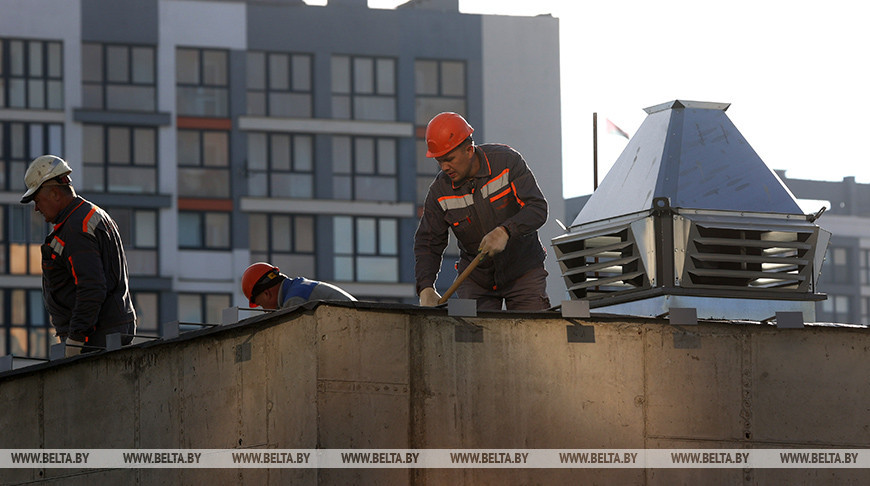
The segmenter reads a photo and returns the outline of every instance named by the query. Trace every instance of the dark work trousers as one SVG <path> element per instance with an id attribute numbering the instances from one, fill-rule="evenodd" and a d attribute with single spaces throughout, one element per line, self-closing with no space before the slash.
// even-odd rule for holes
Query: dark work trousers
<path id="1" fill-rule="evenodd" d="M 457 298 L 477 300 L 477 310 L 502 310 L 504 303 L 507 310 L 545 310 L 549 308 L 550 304 L 546 291 L 546 280 L 548 273 L 542 266 L 528 272 L 504 287 L 495 290 L 482 288 L 468 277 L 456 290 Z"/>

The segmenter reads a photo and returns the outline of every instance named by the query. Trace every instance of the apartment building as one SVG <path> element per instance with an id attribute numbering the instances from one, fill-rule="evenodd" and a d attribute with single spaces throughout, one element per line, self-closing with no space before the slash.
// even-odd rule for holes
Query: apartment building
<path id="1" fill-rule="evenodd" d="M 25 169 L 33 158 L 46 152 L 64 157 L 73 169 L 73 184 L 81 195 L 103 207 L 116 219 L 123 234 L 141 334 L 158 336 L 165 322 L 215 323 L 226 306 L 247 306 L 239 285 L 242 272 L 252 261 L 270 261 L 288 274 L 334 282 L 363 300 L 415 302 L 413 240 L 421 203 L 438 166 L 424 156 L 422 137 L 429 118 L 440 111 L 460 111 L 475 128 L 476 141 L 509 143 L 525 155 L 550 203 L 552 214 L 562 214 L 558 21 L 550 16 L 518 17 L 462 14 L 456 0 L 411 1 L 392 10 L 367 8 L 365 0 L 331 0 L 327 6 L 311 6 L 297 0 L 0 0 L 0 275 L 0 354 L 45 358 L 54 339 L 41 299 L 40 247 L 49 228 L 30 206 L 19 205 Z M 565 292 L 556 263 L 549 261 L 551 295 Z M 452 258 L 447 257 L 437 286 L 447 288 L 455 276 Z M 559 228 L 548 224 L 540 235 L 546 245 Z"/>

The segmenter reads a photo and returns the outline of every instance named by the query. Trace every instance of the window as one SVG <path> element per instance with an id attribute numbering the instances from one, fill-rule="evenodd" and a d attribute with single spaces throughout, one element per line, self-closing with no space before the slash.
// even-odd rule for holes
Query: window
<path id="1" fill-rule="evenodd" d="M 126 193 L 144 193 L 153 194 L 157 192 L 157 130 L 149 127 L 109 126 L 85 124 L 83 128 L 84 145 L 83 150 L 84 174 L 80 183 L 84 190 L 99 192 Z"/>
<path id="2" fill-rule="evenodd" d="M 154 276 L 158 275 L 158 253 L 157 249 L 158 233 L 158 214 L 156 210 L 148 209 L 112 208 L 109 213 L 117 223 L 127 259 L 129 275 L 139 275 Z"/>
<path id="3" fill-rule="evenodd" d="M 58 341 L 50 327 L 47 313 L 44 308 L 41 289 L 5 289 L 0 291 L 0 337 L 0 354 L 11 354 L 21 357 L 41 358 L 47 359 L 50 346 Z"/>
<path id="4" fill-rule="evenodd" d="M 179 211 L 178 218 L 178 241 L 180 249 L 196 249 L 225 250 L 230 249 L 230 213 L 226 212 L 191 211 Z"/>
<path id="5" fill-rule="evenodd" d="M 859 256 L 860 264 L 859 268 L 860 274 L 860 285 L 870 285 L 870 249 L 865 249 L 861 248 L 863 249 L 859 249 Z"/>
<path id="6" fill-rule="evenodd" d="M 861 305 L 861 314 L 859 323 L 865 326 L 870 326 L 870 297 L 863 296 L 860 297 Z"/>
<path id="7" fill-rule="evenodd" d="M 156 105 L 156 63 L 155 48 L 150 46 L 113 45 L 94 43 L 82 43 L 82 93 L 83 107 L 91 109 L 154 112 Z"/>
<path id="8" fill-rule="evenodd" d="M 63 157 L 63 128 L 61 124 L 6 122 L 0 121 L 0 190 L 6 190 L 23 193 L 25 189 L 24 178 L 27 167 L 34 158 L 46 154 L 55 154 Z"/>
<path id="9" fill-rule="evenodd" d="M 276 53 L 250 51 L 247 55 L 247 111 L 249 115 L 281 117 L 294 117 L 309 118 L 313 116 L 312 71 L 312 56 L 305 54 Z"/>
<path id="10" fill-rule="evenodd" d="M 0 273 L 15 275 L 41 275 L 41 247 L 48 232 L 48 228 L 41 215 L 35 212 L 32 205 L 15 205 L 7 206 L 8 220 L 4 222 L 3 211 L 0 211 Z M 8 222 L 8 226 L 1 224 Z"/>
<path id="11" fill-rule="evenodd" d="M 263 261 L 268 262 L 280 268 L 285 274 L 304 276 L 313 279 L 317 275 L 315 261 L 315 216 L 302 215 L 250 214 L 249 219 L 249 229 L 251 257 L 252 262 Z"/>
<path id="12" fill-rule="evenodd" d="M 851 321 L 850 310 L 850 297 L 846 295 L 839 295 L 829 294 L 827 299 L 821 302 L 822 314 L 821 318 L 827 320 L 828 322 L 843 323 L 848 323 Z"/>
<path id="13" fill-rule="evenodd" d="M 202 323 L 217 324 L 221 323 L 222 311 L 231 306 L 231 294 L 208 294 L 180 293 L 178 296 L 178 320 L 182 323 Z"/>
<path id="14" fill-rule="evenodd" d="M 398 219 L 392 218 L 353 217 L 339 216 L 334 218 L 335 279 L 344 281 L 379 282 L 398 282 Z"/>
<path id="15" fill-rule="evenodd" d="M 192 130 L 177 130 L 178 193 L 180 197 L 212 198 L 230 198 L 229 147 L 229 133 L 222 131 Z"/>
<path id="16" fill-rule="evenodd" d="M 848 248 L 830 246 L 826 252 L 825 262 L 822 267 L 821 280 L 825 283 L 847 284 L 851 282 L 851 270 L 848 257 L 849 255 Z"/>
<path id="17" fill-rule="evenodd" d="M 314 172 L 313 136 L 308 135 L 265 133 L 248 133 L 248 192 L 250 196 L 267 197 L 313 198 L 314 193 Z"/>
<path id="18" fill-rule="evenodd" d="M 132 291 L 132 295 L 138 321 L 137 324 L 137 334 L 156 336 L 160 335 L 161 329 L 159 323 L 159 294 L 155 292 L 140 292 Z"/>
<path id="19" fill-rule="evenodd" d="M 333 136 L 333 198 L 340 199 L 390 201 L 397 201 L 397 143 L 395 139 L 386 138 Z"/>
<path id="20" fill-rule="evenodd" d="M 430 60 L 416 60 L 415 65 L 415 120 L 418 136 L 416 148 L 417 156 L 417 203 L 422 204 L 434 177 L 440 170 L 438 166 L 425 156 L 427 149 L 424 138 L 425 128 L 432 117 L 442 112 L 449 112 L 466 113 L 466 70 L 464 61 Z"/>
<path id="21" fill-rule="evenodd" d="M 178 48 L 176 52 L 177 115 L 181 116 L 204 117 L 229 117 L 228 92 L 229 79 L 228 52 L 221 50 Z"/>
<path id="22" fill-rule="evenodd" d="M 62 43 L 57 41 L 24 40 L 0 39 L 0 108 L 17 108 L 59 110 L 63 110 L 63 68 Z"/>
<path id="23" fill-rule="evenodd" d="M 396 97 L 396 75 L 395 60 L 390 58 L 335 55 L 332 59 L 332 117 L 342 119 L 377 120 L 393 121 L 397 118 Z"/>
<path id="24" fill-rule="evenodd" d="M 465 63 L 461 61 L 429 60 L 416 60 L 415 65 L 415 101 L 416 125 L 425 126 L 432 117 L 439 113 L 447 111 L 461 113 L 466 113 L 466 88 Z"/>

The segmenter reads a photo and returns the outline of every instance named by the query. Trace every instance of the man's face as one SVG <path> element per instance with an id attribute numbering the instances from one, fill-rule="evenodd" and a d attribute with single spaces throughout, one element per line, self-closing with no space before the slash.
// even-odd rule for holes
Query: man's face
<path id="1" fill-rule="evenodd" d="M 277 310 L 277 303 L 278 289 L 279 285 L 275 285 L 259 293 L 253 300 L 254 303 L 266 310 Z"/>
<path id="2" fill-rule="evenodd" d="M 43 215 L 45 222 L 52 223 L 62 208 L 61 205 L 61 199 L 57 191 L 58 185 L 43 185 L 36 193 L 33 199 L 35 211 Z"/>
<path id="3" fill-rule="evenodd" d="M 458 184 L 466 179 L 474 176 L 479 169 L 479 163 L 476 157 L 473 144 L 469 143 L 458 147 L 444 155 L 435 159 L 442 171 L 450 178 L 454 185 Z"/>

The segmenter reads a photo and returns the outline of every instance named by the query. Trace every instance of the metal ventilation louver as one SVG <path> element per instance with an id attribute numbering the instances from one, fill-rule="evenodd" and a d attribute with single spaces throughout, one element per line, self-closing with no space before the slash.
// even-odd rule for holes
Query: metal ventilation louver
<path id="1" fill-rule="evenodd" d="M 733 219 L 692 214 L 691 219 L 680 216 L 675 225 L 676 265 L 677 285 L 684 287 L 730 289 L 765 289 L 804 293 L 814 291 L 814 258 L 818 232 L 815 227 L 805 222 L 792 221 L 788 225 L 783 222 L 764 218 L 739 217 Z"/>
<path id="2" fill-rule="evenodd" d="M 604 229 L 591 234 L 575 235 L 567 235 L 554 241 L 557 259 L 562 269 L 567 289 L 572 299 L 595 299 L 651 287 L 641 248 L 647 246 L 638 242 L 636 235 L 636 226 L 646 226 L 642 221 L 637 223 Z"/>

